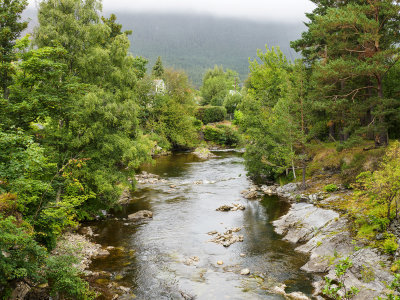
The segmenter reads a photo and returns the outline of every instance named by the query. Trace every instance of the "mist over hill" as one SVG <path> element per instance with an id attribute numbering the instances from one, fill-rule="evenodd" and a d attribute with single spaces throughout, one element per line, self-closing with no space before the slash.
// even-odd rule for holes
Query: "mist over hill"
<path id="1" fill-rule="evenodd" d="M 211 68 L 215 65 L 221 65 L 225 68 L 233 69 L 239 73 L 241 80 L 246 79 L 248 72 L 248 59 L 256 57 L 257 49 L 265 50 L 265 45 L 272 46 L 279 46 L 288 59 L 296 59 L 298 55 L 289 45 L 290 41 L 298 39 L 306 27 L 301 23 L 270 22 L 260 23 L 247 20 L 220 18 L 204 15 L 162 14 L 114 12 L 117 16 L 117 21 L 123 25 L 123 30 L 133 30 L 133 34 L 129 37 L 131 41 L 131 51 L 133 55 L 146 57 L 149 61 L 148 69 L 151 69 L 157 57 L 161 56 L 165 66 L 185 70 L 194 84 L 198 87 L 201 83 L 202 77 L 206 69 Z M 36 23 L 35 11 L 27 10 L 24 15 L 31 18 L 30 30 Z M 104 12 L 104 16 L 108 17 L 111 12 Z"/>
<path id="2" fill-rule="evenodd" d="M 132 29 L 133 33 L 131 37 L 131 50 L 134 55 L 140 55 L 149 59 L 151 67 L 158 56 L 161 56 L 165 65 L 187 71 L 194 84 L 199 85 L 206 69 L 218 65 L 235 70 L 239 73 L 242 80 L 247 77 L 249 57 L 254 58 L 258 49 L 265 49 L 265 45 L 272 46 L 279 46 L 289 59 L 293 59 L 299 56 L 289 46 L 290 41 L 298 38 L 305 27 L 302 23 L 291 24 L 285 23 L 258 23 L 246 20 L 219 18 L 201 15 L 174 15 L 152 14 L 128 14 L 118 13 L 117 17 L 125 29 Z"/>

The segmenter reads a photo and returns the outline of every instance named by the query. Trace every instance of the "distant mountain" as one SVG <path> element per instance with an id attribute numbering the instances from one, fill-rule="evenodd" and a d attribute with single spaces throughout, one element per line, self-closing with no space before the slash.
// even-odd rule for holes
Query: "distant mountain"
<path id="1" fill-rule="evenodd" d="M 279 46 L 289 59 L 294 59 L 299 56 L 289 46 L 290 41 L 298 39 L 306 27 L 301 23 L 269 22 L 261 23 L 245 20 L 223 18 L 201 15 L 130 13 L 116 12 L 118 22 L 122 24 L 124 30 L 134 30 L 130 37 L 131 43 L 131 51 L 135 56 L 140 55 L 150 60 L 147 68 L 151 69 L 157 57 L 161 56 L 165 67 L 170 66 L 179 69 L 184 69 L 189 75 L 193 83 L 198 87 L 201 83 L 202 77 L 206 69 L 211 68 L 215 65 L 221 65 L 225 68 L 233 69 L 239 73 L 241 80 L 246 79 L 248 72 L 248 59 L 256 57 L 257 49 L 265 50 L 265 45 L 272 46 Z M 25 15 L 32 19 L 30 29 L 36 23 L 34 11 L 26 11 Z M 105 17 L 109 16 L 110 12 L 104 12 Z"/>
<path id="2" fill-rule="evenodd" d="M 165 65 L 186 70 L 195 85 L 200 85 L 204 73 L 207 68 L 211 68 L 215 65 L 220 65 L 235 70 L 239 73 L 242 80 L 246 78 L 248 73 L 249 57 L 254 58 L 258 49 L 265 49 L 265 45 L 272 46 L 279 46 L 290 60 L 299 57 L 290 47 L 290 41 L 299 38 L 305 27 L 302 23 L 293 24 L 283 23 L 260 23 L 244 20 L 217 18 L 201 15 L 173 15 L 151 14 L 129 14 L 117 13 L 117 18 L 125 29 L 133 29 L 133 34 L 131 38 L 131 50 L 134 55 L 140 55 L 149 59 L 151 67 L 158 56 L 161 56 Z"/>

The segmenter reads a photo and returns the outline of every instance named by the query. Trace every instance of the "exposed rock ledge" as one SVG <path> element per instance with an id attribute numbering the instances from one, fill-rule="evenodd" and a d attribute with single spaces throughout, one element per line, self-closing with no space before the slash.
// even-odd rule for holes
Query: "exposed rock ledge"
<path id="1" fill-rule="evenodd" d="M 273 222 L 276 233 L 284 235 L 284 239 L 293 243 L 304 243 L 296 248 L 297 251 L 311 255 L 310 259 L 301 269 L 308 272 L 326 274 L 331 279 L 335 278 L 335 264 L 341 259 L 349 256 L 354 265 L 346 272 L 345 285 L 349 287 L 353 286 L 357 287 L 360 291 L 353 299 L 359 300 L 370 299 L 374 299 L 387 293 L 386 284 L 390 284 L 394 278 L 389 269 L 390 266 L 389 257 L 378 252 L 377 250 L 369 248 L 362 248 L 357 251 L 347 228 L 348 225 L 346 219 L 340 217 L 338 213 L 332 210 L 321 209 L 311 204 L 303 203 L 295 203 L 291 208 L 287 214 L 279 219 Z M 325 284 L 324 280 L 320 280 L 313 283 L 315 290 L 313 296 L 319 299 L 323 299 L 321 296 Z"/>

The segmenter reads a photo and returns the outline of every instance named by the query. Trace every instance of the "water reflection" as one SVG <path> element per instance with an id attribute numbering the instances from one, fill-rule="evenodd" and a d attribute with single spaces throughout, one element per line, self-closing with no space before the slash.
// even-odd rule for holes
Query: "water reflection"
<path id="1" fill-rule="evenodd" d="M 296 290 L 311 293 L 310 277 L 299 270 L 307 258 L 293 251 L 293 245 L 283 241 L 274 232 L 270 222 L 285 213 L 289 205 L 276 197 L 264 197 L 262 201 L 246 200 L 239 194 L 251 184 L 246 177 L 241 155 L 232 153 L 218 153 L 218 158 L 202 162 L 190 154 L 182 154 L 159 158 L 154 165 L 144 166 L 145 171 L 159 175 L 168 182 L 140 188 L 134 195 L 136 201 L 117 213 L 118 220 L 110 220 L 96 224 L 98 231 L 97 241 L 101 244 L 124 248 L 108 258 L 95 260 L 91 266 L 91 270 L 105 270 L 111 272 L 114 278 L 124 285 L 132 288 L 139 299 L 182 299 L 182 292 L 191 295 L 196 295 L 198 299 L 281 299 L 281 297 L 270 294 L 265 290 L 273 284 L 285 282 L 288 286 L 288 290 Z M 209 242 L 210 237 L 207 232 L 215 230 L 222 232 L 231 227 L 242 227 L 241 233 L 244 237 L 244 242 L 234 244 L 228 248 Z M 132 224 L 123 219 L 129 214 L 143 209 L 151 210 L 154 214 L 153 220 L 137 225 Z M 214 210 L 221 204 L 242 203 L 247 210 L 232 212 L 218 212 Z M 249 268 L 256 276 L 244 277 L 239 274 L 241 268 Z M 188 266 L 184 264 L 186 258 L 197 256 L 200 262 Z M 216 264 L 220 259 L 225 263 L 221 267 Z M 241 252 L 247 256 L 241 257 Z"/>

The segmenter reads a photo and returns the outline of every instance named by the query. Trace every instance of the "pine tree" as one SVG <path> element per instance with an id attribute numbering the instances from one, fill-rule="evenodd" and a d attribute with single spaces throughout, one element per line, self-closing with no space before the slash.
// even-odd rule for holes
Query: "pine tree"
<path id="1" fill-rule="evenodd" d="M 164 69 L 162 61 L 160 56 L 159 56 L 156 61 L 155 65 L 153 67 L 152 71 L 152 75 L 156 78 L 162 78 L 164 74 Z"/>
<path id="2" fill-rule="evenodd" d="M 387 134 L 387 125 L 385 121 L 386 110 L 392 101 L 384 97 L 383 86 L 383 81 L 388 72 L 397 63 L 399 52 L 398 44 L 400 40 L 398 33 L 400 29 L 399 14 L 400 10 L 399 1 L 383 0 L 376 0 L 372 1 L 365 1 L 361 4 L 348 4 L 342 7 L 327 9 L 325 15 L 315 17 L 315 21 L 309 28 L 310 35 L 316 39 L 325 41 L 325 50 L 316 54 L 319 59 L 315 64 L 313 77 L 316 81 L 319 94 L 324 96 L 326 105 L 334 108 L 342 113 L 349 112 L 348 118 L 343 114 L 338 120 L 346 122 L 348 126 L 358 127 L 362 125 L 359 120 L 367 118 L 368 127 L 373 129 L 376 145 L 387 145 L 388 141 Z"/>

